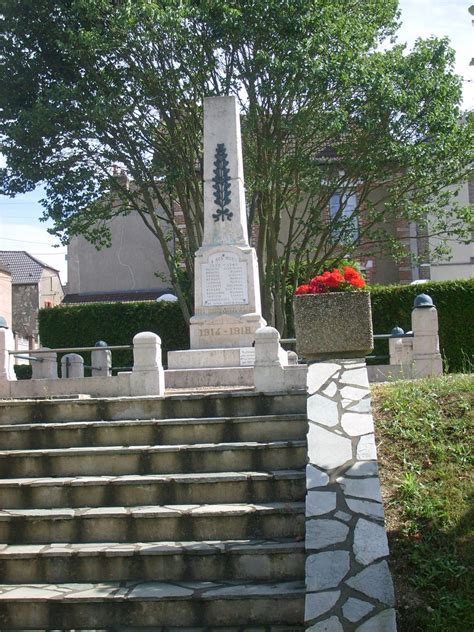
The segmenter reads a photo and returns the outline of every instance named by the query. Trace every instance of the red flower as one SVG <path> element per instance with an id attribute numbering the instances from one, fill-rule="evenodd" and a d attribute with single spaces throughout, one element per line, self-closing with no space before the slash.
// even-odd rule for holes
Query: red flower
<path id="1" fill-rule="evenodd" d="M 310 287 L 311 287 L 311 293 L 316 294 L 325 293 L 329 291 L 328 287 L 320 280 L 318 280 L 318 277 L 314 277 L 316 278 L 312 279 Z"/>
<path id="2" fill-rule="evenodd" d="M 349 266 L 344 266 L 344 278 L 348 283 L 354 287 L 359 288 L 365 287 L 365 282 L 361 275 L 353 268 Z"/>
<path id="3" fill-rule="evenodd" d="M 299 286 L 298 286 L 295 291 L 294 294 L 297 295 L 307 294 L 311 293 L 311 286 L 308 284 L 303 284 Z"/>
<path id="4" fill-rule="evenodd" d="M 324 272 L 322 276 L 322 280 L 325 285 L 329 288 L 333 289 L 337 289 L 340 284 L 344 282 L 344 279 L 341 273 L 338 269 L 334 269 L 334 270 L 330 272 L 328 271 Z"/>
<path id="5" fill-rule="evenodd" d="M 326 293 L 332 291 L 349 291 L 353 288 L 361 288 L 365 287 L 365 281 L 356 269 L 350 266 L 345 266 L 342 271 L 336 268 L 331 271 L 327 270 L 311 279 L 309 283 L 298 286 L 294 295 L 309 294 L 315 294 Z"/>

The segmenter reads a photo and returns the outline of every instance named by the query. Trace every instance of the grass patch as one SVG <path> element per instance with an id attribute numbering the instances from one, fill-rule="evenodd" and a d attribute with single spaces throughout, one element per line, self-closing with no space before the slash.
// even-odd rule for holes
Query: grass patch
<path id="1" fill-rule="evenodd" d="M 470 375 L 452 375 L 435 378 L 375 385 L 372 390 L 381 476 L 391 554 L 391 565 L 397 592 L 399 618 L 398 623 L 399 632 L 463 632 L 474 629 L 474 609 L 472 605 L 473 522 L 472 431 L 472 405 L 474 398 L 474 381 Z"/>

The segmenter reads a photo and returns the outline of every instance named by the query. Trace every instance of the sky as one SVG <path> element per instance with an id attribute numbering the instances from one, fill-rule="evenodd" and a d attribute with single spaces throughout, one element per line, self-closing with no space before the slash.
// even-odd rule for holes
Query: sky
<path id="1" fill-rule="evenodd" d="M 470 61 L 474 56 L 474 27 L 470 24 L 474 16 L 469 16 L 468 9 L 473 0 L 401 0 L 400 4 L 402 25 L 398 33 L 398 41 L 407 43 L 410 48 L 418 37 L 440 36 L 448 36 L 456 53 L 456 72 L 464 78 L 463 107 L 467 109 L 474 109 L 474 66 L 469 66 Z M 39 188 L 32 192 L 12 198 L 0 197 L 0 250 L 25 250 L 48 265 L 59 270 L 64 284 L 67 280 L 66 248 L 59 245 L 59 240 L 47 232 L 47 228 L 51 226 L 51 222 L 39 222 L 43 212 L 39 201 L 44 195 L 44 191 Z"/>

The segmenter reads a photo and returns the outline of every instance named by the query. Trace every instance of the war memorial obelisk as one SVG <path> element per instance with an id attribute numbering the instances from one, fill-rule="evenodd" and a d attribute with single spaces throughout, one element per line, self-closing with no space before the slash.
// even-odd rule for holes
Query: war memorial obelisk
<path id="1" fill-rule="evenodd" d="M 205 97 L 204 106 L 204 233 L 202 245 L 195 254 L 195 311 L 190 323 L 190 351 L 172 352 L 168 353 L 168 365 L 170 369 L 243 366 L 251 365 L 255 331 L 266 324 L 261 313 L 260 289 L 256 250 L 249 245 L 248 237 L 239 113 L 236 97 Z"/>

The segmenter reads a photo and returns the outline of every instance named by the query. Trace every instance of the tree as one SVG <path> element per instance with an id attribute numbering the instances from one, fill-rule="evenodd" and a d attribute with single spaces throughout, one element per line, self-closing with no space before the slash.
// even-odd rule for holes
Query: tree
<path id="1" fill-rule="evenodd" d="M 7 165 L 2 174 L 1 190 L 8 195 L 30 190 L 39 182 L 46 183 L 45 216 L 54 219 L 54 231 L 64 242 L 79 233 L 100 246 L 108 244 L 107 219 L 136 210 L 165 254 L 171 280 L 187 320 L 192 312 L 192 297 L 184 282 L 193 278 L 193 254 L 201 243 L 203 228 L 201 168 L 202 136 L 202 97 L 208 95 L 237 94 L 241 105 L 249 226 L 258 225 L 257 252 L 259 259 L 264 316 L 284 332 L 287 283 L 295 283 L 303 268 L 315 270 L 326 262 L 362 248 L 400 247 L 383 228 L 393 219 L 402 217 L 425 225 L 431 216 L 430 232 L 461 235 L 469 210 L 447 205 L 452 195 L 445 189 L 462 181 L 470 169 L 474 122 L 469 118 L 461 124 L 461 82 L 453 72 L 454 55 L 445 39 L 419 40 L 410 53 L 392 41 L 397 27 L 397 0 L 361 0 L 345 2 L 322 0 L 157 1 L 151 0 L 64 0 L 52 4 L 47 0 L 0 0 L 2 26 L 0 78 L 2 82 L 0 132 Z M 129 188 L 115 174 L 114 165 L 126 171 L 134 184 Z M 325 209 L 336 192 L 341 203 L 329 217 Z M 178 205 L 184 214 L 185 231 L 181 230 L 174 216 Z M 360 218 L 358 234 L 354 232 L 354 219 Z M 349 203 L 357 189 L 357 204 Z"/>

